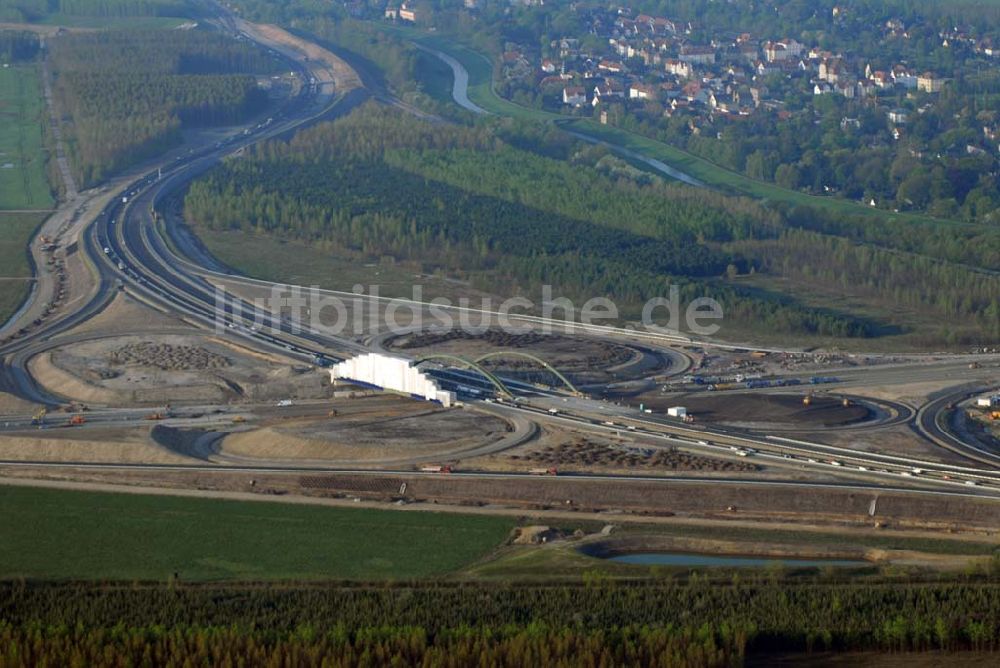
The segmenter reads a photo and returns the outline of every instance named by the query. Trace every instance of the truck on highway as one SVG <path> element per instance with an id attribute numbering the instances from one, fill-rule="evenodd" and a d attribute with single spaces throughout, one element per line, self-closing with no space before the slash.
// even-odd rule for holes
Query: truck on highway
<path id="1" fill-rule="evenodd" d="M 533 468 L 528 471 L 532 475 L 549 475 L 553 476 L 558 475 L 558 471 L 556 467 L 550 467 L 546 468 Z"/>
<path id="2" fill-rule="evenodd" d="M 420 471 L 424 473 L 435 473 L 448 474 L 452 472 L 452 469 L 450 465 L 428 465 L 420 467 Z"/>

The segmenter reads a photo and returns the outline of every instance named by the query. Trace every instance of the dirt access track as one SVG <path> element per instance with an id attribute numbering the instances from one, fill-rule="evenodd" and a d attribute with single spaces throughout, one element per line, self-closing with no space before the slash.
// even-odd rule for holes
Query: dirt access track
<path id="1" fill-rule="evenodd" d="M 362 81 L 356 72 L 344 61 L 331 52 L 313 43 L 298 37 L 284 29 L 271 24 L 256 24 L 237 18 L 237 26 L 244 32 L 256 40 L 269 44 L 289 57 L 298 60 L 304 59 L 316 63 L 322 63 L 324 68 L 310 68 L 317 81 L 317 85 L 323 88 L 332 87 L 335 92 L 345 92 L 363 87 Z M 324 90 L 328 94 L 334 91 Z"/>
<path id="2" fill-rule="evenodd" d="M 753 485 L 716 481 L 604 481 L 545 476 L 513 478 L 481 476 L 470 477 L 442 474 L 344 474 L 285 472 L 204 471 L 150 470 L 35 469 L 0 465 L 0 475 L 30 480 L 25 483 L 46 485 L 46 481 L 73 481 L 130 486 L 141 494 L 144 487 L 178 489 L 186 493 L 210 495 L 215 492 L 239 492 L 255 498 L 307 503 L 336 499 L 356 499 L 385 502 L 448 504 L 481 512 L 502 512 L 518 508 L 518 512 L 599 513 L 610 521 L 640 518 L 654 520 L 655 516 L 742 522 L 813 523 L 843 527 L 879 527 L 885 530 L 918 529 L 995 534 L 1000 527 L 1000 504 L 994 499 L 970 496 L 932 496 L 895 491 Z"/>

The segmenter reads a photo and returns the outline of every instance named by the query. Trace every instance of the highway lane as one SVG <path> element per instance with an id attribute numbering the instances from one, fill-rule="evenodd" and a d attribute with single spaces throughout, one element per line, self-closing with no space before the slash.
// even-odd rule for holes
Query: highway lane
<path id="1" fill-rule="evenodd" d="M 689 450 L 726 458 L 741 457 L 762 458 L 761 463 L 780 466 L 794 466 L 837 476 L 906 480 L 907 484 L 916 485 L 988 487 L 990 493 L 1000 494 L 1000 471 L 968 467 L 881 453 L 871 453 L 817 443 L 767 435 L 758 436 L 692 427 L 636 412 L 626 414 L 607 406 L 605 415 L 595 417 L 595 410 L 577 413 L 572 409 L 535 406 L 537 399 L 526 402 L 502 403 L 513 411 L 532 413 L 539 419 L 553 421 L 621 436 L 661 439 Z M 573 399 L 563 403 L 572 405 Z"/>
<path id="2" fill-rule="evenodd" d="M 992 467 L 996 470 L 1000 469 L 1000 453 L 987 450 L 961 440 L 943 425 L 947 415 L 953 408 L 969 398 L 993 389 L 996 385 L 983 385 L 979 383 L 969 383 L 944 394 L 921 407 L 912 425 L 914 430 L 929 440 L 946 449 L 969 459 Z"/>

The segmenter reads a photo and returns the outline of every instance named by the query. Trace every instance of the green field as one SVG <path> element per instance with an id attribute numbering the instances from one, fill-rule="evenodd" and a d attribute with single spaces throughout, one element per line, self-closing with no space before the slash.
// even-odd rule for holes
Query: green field
<path id="1" fill-rule="evenodd" d="M 183 580 L 221 580 L 408 579 L 447 575 L 487 555 L 503 541 L 515 523 L 510 519 L 479 516 L 311 506 L 276 503 L 74 491 L 0 486 L 0 578 L 168 580 L 176 571 Z"/>
<path id="2" fill-rule="evenodd" d="M 463 283 L 437 276 L 418 275 L 413 267 L 402 264 L 369 263 L 300 242 L 279 240 L 264 235 L 234 231 L 217 231 L 204 226 L 194 225 L 194 231 L 212 255 L 241 274 L 264 280 L 307 287 L 316 286 L 322 289 L 339 290 L 356 284 L 379 287 L 379 293 L 382 297 L 413 299 L 413 288 L 416 283 L 422 287 L 424 298 L 444 297 L 455 301 L 469 293 Z"/>
<path id="3" fill-rule="evenodd" d="M 11 212 L 11 210 L 47 210 L 53 208 L 54 203 L 46 175 L 42 131 L 45 108 L 40 88 L 39 71 L 34 65 L 0 68 L 0 159 L 0 323 L 5 322 L 19 307 L 30 288 L 31 271 L 27 259 L 25 247 L 34 231 L 49 214 L 42 212 Z"/>
<path id="4" fill-rule="evenodd" d="M 50 209 L 54 204 L 46 176 L 42 132 L 44 106 L 37 67 L 32 66 L 0 68 L 0 210 L 21 209 Z"/>
<path id="5" fill-rule="evenodd" d="M 0 268 L 0 323 L 5 322 L 20 306 L 31 285 L 31 270 L 28 263 L 25 245 L 35 229 L 40 225 L 49 214 L 45 213 L 13 213 L 0 211 Z"/>

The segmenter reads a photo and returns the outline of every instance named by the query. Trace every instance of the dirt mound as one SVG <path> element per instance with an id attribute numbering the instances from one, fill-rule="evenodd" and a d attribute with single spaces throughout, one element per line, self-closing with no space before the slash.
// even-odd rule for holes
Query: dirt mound
<path id="1" fill-rule="evenodd" d="M 232 364 L 228 358 L 199 346 L 177 345 L 162 342 L 156 343 L 144 341 L 125 345 L 108 353 L 108 362 L 112 365 L 133 365 L 153 367 L 163 370 L 200 370 L 226 368 Z"/>
<path id="2" fill-rule="evenodd" d="M 514 529 L 515 536 L 512 542 L 517 545 L 526 545 L 547 543 L 562 538 L 563 534 L 559 530 L 555 530 L 548 526 L 538 525 L 532 525 Z"/>
<path id="3" fill-rule="evenodd" d="M 500 418 L 471 411 L 431 410 L 415 402 L 401 402 L 393 406 L 387 405 L 381 413 L 353 413 L 348 409 L 331 418 L 293 420 L 255 430 L 230 434 L 221 443 L 221 455 L 254 459 L 356 461 L 400 460 L 448 453 L 496 440 L 506 435 L 512 427 Z"/>
<path id="4" fill-rule="evenodd" d="M 52 429 L 41 432 L 10 433 L 0 436 L 0 459 L 22 461 L 85 462 L 126 464 L 190 464 L 192 460 L 151 443 L 148 438 L 148 429 L 140 428 L 127 431 L 108 429 Z"/>
<path id="5" fill-rule="evenodd" d="M 655 469 L 677 471 L 734 471 L 747 472 L 760 470 L 759 466 L 750 463 L 729 461 L 700 456 L 672 449 L 657 449 L 628 446 L 618 446 L 596 443 L 584 437 L 579 437 L 571 442 L 550 446 L 521 455 L 511 455 L 509 459 L 553 466 L 574 466 L 637 469 Z"/>
<path id="6" fill-rule="evenodd" d="M 609 369 L 634 360 L 638 355 L 636 349 L 599 340 L 528 332 L 517 334 L 494 329 L 477 334 L 456 329 L 443 332 L 418 332 L 391 338 L 385 342 L 387 348 L 406 351 L 423 350 L 461 355 L 472 357 L 506 351 L 530 353 L 539 357 L 561 371 L 582 372 Z M 539 371 L 537 363 L 522 358 L 496 357 L 482 362 L 485 367 L 498 370 L 513 371 Z"/>
<path id="7" fill-rule="evenodd" d="M 412 349 L 441 344 L 449 341 L 460 340 L 467 341 L 476 340 L 481 341 L 497 347 L 514 348 L 521 348 L 534 346 L 546 340 L 545 336 L 532 332 L 521 334 L 516 334 L 495 330 L 488 330 L 481 335 L 477 335 L 460 330 L 451 330 L 443 333 L 417 333 L 403 336 L 393 341 L 393 346 L 400 349 Z"/>

